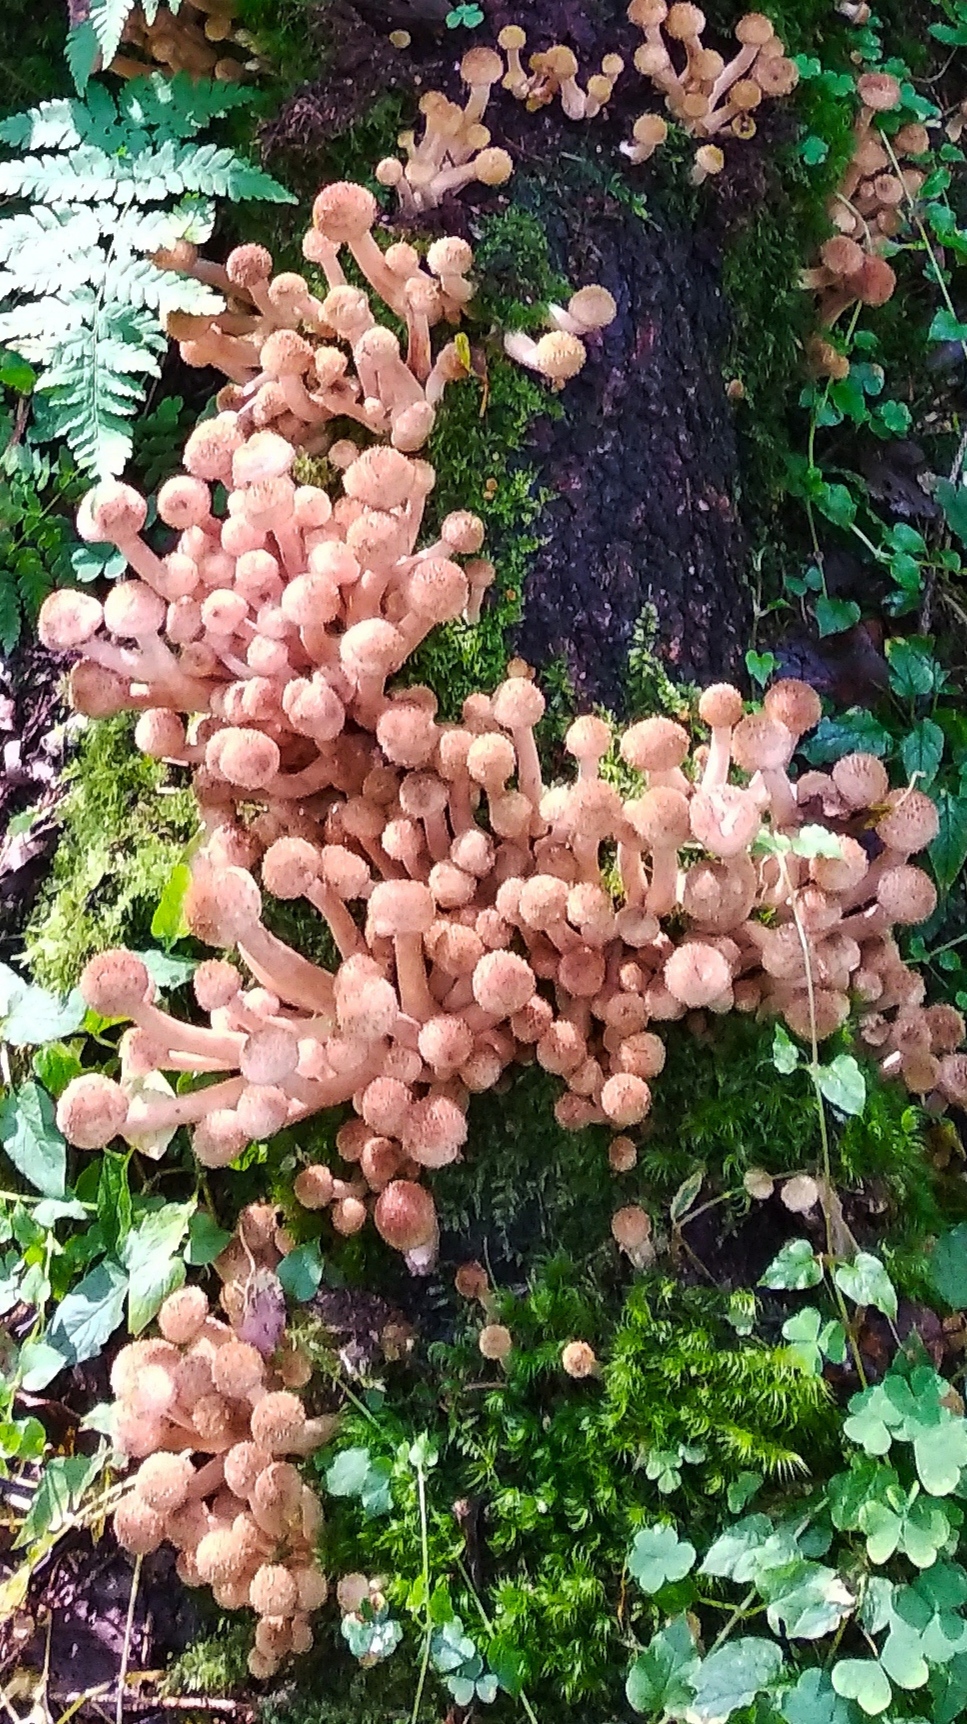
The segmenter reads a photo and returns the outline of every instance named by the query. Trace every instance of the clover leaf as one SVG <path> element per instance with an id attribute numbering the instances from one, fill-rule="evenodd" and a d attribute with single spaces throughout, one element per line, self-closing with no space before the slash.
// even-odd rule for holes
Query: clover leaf
<path id="1" fill-rule="evenodd" d="M 628 1559 L 629 1570 L 644 1592 L 655 1594 L 670 1582 L 683 1579 L 693 1566 L 697 1554 L 693 1544 L 679 1539 L 674 1527 L 665 1524 L 643 1528 L 634 1539 Z"/>
<path id="2" fill-rule="evenodd" d="M 875 1716 L 883 1712 L 889 1705 L 892 1698 L 892 1689 L 889 1679 L 877 1660 L 869 1659 L 844 1659 L 837 1662 L 832 1669 L 831 1678 L 834 1689 L 843 1698 L 856 1700 L 867 1716 Z"/>
<path id="3" fill-rule="evenodd" d="M 822 1266 L 811 1245 L 804 1239 L 796 1239 L 784 1245 L 762 1276 L 759 1284 L 774 1290 L 800 1291 L 816 1285 L 822 1280 Z"/>

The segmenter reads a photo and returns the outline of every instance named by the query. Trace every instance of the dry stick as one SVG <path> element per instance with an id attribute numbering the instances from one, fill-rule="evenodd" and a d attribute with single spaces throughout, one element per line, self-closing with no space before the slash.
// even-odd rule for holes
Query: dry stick
<path id="1" fill-rule="evenodd" d="M 809 1018 L 811 1059 L 807 1068 L 814 1091 L 818 1111 L 825 1183 L 827 1191 L 832 1190 L 831 1156 L 825 1108 L 825 1101 L 819 1079 L 819 1056 L 815 1001 L 815 992 L 808 938 L 800 914 L 785 855 L 780 853 L 778 857 L 780 872 L 786 891 L 804 962 Z M 860 1382 L 865 1389 L 867 1381 L 858 1344 L 852 1332 L 843 1295 L 831 1273 L 829 1278 Z M 828 1259 L 835 1258 L 828 1201 L 823 1203 Z"/>
<path id="2" fill-rule="evenodd" d="M 115 1724 L 123 1724 L 124 1702 L 124 1691 L 131 1645 L 135 1610 L 143 1559 L 139 1553 L 135 1560 L 120 1665 L 118 1673 L 115 1715 Z"/>

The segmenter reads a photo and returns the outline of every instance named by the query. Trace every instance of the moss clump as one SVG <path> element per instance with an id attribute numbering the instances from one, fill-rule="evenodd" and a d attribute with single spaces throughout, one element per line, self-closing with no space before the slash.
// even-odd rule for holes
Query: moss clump
<path id="1" fill-rule="evenodd" d="M 421 1565 L 419 1513 L 409 1446 L 425 1431 L 438 1460 L 426 1474 L 431 1575 L 447 1575 L 455 1608 L 477 1633 L 476 1609 L 458 1564 L 474 1571 L 497 1639 L 518 1648 L 524 1685 L 536 1708 L 564 1700 L 566 1717 L 598 1717 L 598 1705 L 612 1703 L 622 1640 L 622 1578 L 626 1553 L 636 1529 L 672 1508 L 693 1528 L 712 1525 L 727 1484 L 749 1468 L 776 1479 L 803 1475 L 830 1450 L 836 1418 L 826 1384 L 797 1371 L 775 1348 L 729 1334 L 719 1296 L 657 1278 L 627 1288 L 579 1279 L 567 1257 L 557 1257 L 538 1270 L 526 1292 L 499 1297 L 497 1315 L 514 1336 L 506 1372 L 481 1360 L 476 1342 L 481 1314 L 463 1315 L 458 1342 L 430 1346 L 425 1368 L 396 1383 L 371 1419 L 347 1412 L 338 1447 L 362 1446 L 389 1466 L 392 1510 L 365 1518 L 356 1502 L 334 1499 L 329 1506 L 327 1543 L 333 1567 L 381 1574 L 395 1614 L 405 1623 L 405 1603 Z M 561 1348 L 576 1337 L 591 1343 L 600 1363 L 601 1379 L 573 1383 L 561 1370 Z M 657 1456 L 670 1457 L 668 1474 L 646 1464 Z M 401 1650 L 417 1652 L 412 1630 Z M 462 1522 L 454 1507 L 467 1505 Z"/>
<path id="2" fill-rule="evenodd" d="M 164 1676 L 162 1691 L 165 1696 L 227 1696 L 248 1684 L 247 1656 L 251 1645 L 251 1627 L 248 1621 L 222 1621 L 211 1633 L 204 1633 L 174 1660 Z"/>
<path id="3" fill-rule="evenodd" d="M 90 954 L 114 945 L 142 946 L 148 941 L 151 919 L 167 880 L 197 830 L 197 810 L 190 790 L 166 785 L 166 768 L 134 750 L 132 717 L 121 715 L 92 724 L 84 733 L 60 813 L 62 829 L 51 878 L 27 929 L 26 948 L 34 973 L 43 984 L 64 990 L 72 986 Z"/>

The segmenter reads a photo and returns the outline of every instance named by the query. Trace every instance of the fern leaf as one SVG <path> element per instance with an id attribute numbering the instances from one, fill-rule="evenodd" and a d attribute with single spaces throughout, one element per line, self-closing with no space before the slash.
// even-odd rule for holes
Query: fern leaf
<path id="1" fill-rule="evenodd" d="M 133 8 L 134 0 L 90 0 L 89 18 L 95 32 L 104 65 L 108 67 L 117 53 L 125 23 Z"/>
<path id="2" fill-rule="evenodd" d="M 112 225 L 112 237 L 115 251 L 123 250 L 149 255 L 162 248 L 170 248 L 179 238 L 200 246 L 210 237 L 214 227 L 215 209 L 211 201 L 190 195 L 183 198 L 173 208 L 152 210 L 134 208 L 120 215 Z"/>
<path id="3" fill-rule="evenodd" d="M 234 201 L 253 199 L 282 203 L 295 203 L 297 199 L 270 176 L 238 157 L 233 151 L 208 144 L 182 150 L 178 163 L 178 170 L 185 190 L 199 192 L 209 196 L 222 196 Z"/>
<path id="4" fill-rule="evenodd" d="M 155 130 L 163 136 L 190 137 L 236 108 L 250 104 L 254 98 L 254 91 L 242 85 L 217 82 L 213 80 L 192 80 L 183 72 L 169 79 L 154 73 L 150 78 L 131 80 L 117 96 L 119 113 L 131 123 Z"/>
<path id="5" fill-rule="evenodd" d="M 18 641 L 21 630 L 21 609 L 18 591 L 11 575 L 5 568 L 0 568 L 0 650 L 9 654 Z"/>
<path id="6" fill-rule="evenodd" d="M 33 210 L 0 222 L 0 262 L 9 263 L 9 269 L 0 272 L 0 297 L 14 293 L 67 295 L 91 279 L 101 255 L 99 248 L 103 227 L 94 211 L 83 207 L 73 211 L 53 210 L 37 205 Z"/>
<path id="7" fill-rule="evenodd" d="M 65 47 L 65 53 L 73 82 L 79 96 L 83 96 L 97 62 L 99 48 L 96 33 L 88 17 L 68 31 Z"/>
<path id="8" fill-rule="evenodd" d="M 19 149 L 37 150 L 75 147 L 83 141 L 78 121 L 78 112 L 84 105 L 70 98 L 58 98 L 21 113 L 15 114 L 0 122 L 0 142 Z"/>
<path id="9" fill-rule="evenodd" d="M 122 164 L 94 146 L 82 144 L 69 155 L 40 155 L 0 164 L 0 196 L 27 198 L 49 204 L 86 203 L 96 202 L 114 196 L 123 171 Z"/>
<path id="10" fill-rule="evenodd" d="M 65 439 L 79 465 L 102 478 L 119 474 L 129 458 L 132 441 L 130 422 L 144 396 L 143 376 L 161 373 L 155 352 L 165 344 L 154 320 L 145 313 L 114 304 L 92 307 L 91 320 L 77 329 L 59 346 L 50 367 L 36 387 L 47 395 L 53 434 Z"/>
<path id="11" fill-rule="evenodd" d="M 170 311 L 178 310 L 195 314 L 210 314 L 224 309 L 224 299 L 205 284 L 171 271 L 160 270 L 146 259 L 130 258 L 123 262 L 113 261 L 110 270 L 111 295 L 119 303 L 153 311 L 163 320 Z"/>
<path id="12" fill-rule="evenodd" d="M 46 296 L 21 304 L 0 315 L 0 342 L 32 362 L 44 363 L 61 339 L 84 321 L 86 308 L 81 295 L 65 300 L 53 295 Z"/>

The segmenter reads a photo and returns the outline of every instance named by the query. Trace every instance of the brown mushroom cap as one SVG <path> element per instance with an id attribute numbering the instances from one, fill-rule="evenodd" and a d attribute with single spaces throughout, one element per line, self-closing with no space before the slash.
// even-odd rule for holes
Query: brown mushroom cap
<path id="1" fill-rule="evenodd" d="M 687 755 L 689 746 L 688 734 L 682 726 L 664 717 L 656 716 L 634 724 L 625 731 L 620 744 L 620 756 L 629 765 L 641 772 L 666 772 L 681 766 Z"/>
<path id="2" fill-rule="evenodd" d="M 937 836 L 939 829 L 939 816 L 936 805 L 926 793 L 912 788 L 890 792 L 887 797 L 888 810 L 876 823 L 876 833 L 890 849 L 909 855 L 926 848 Z"/>
<path id="3" fill-rule="evenodd" d="M 426 1244 L 433 1238 L 436 1228 L 436 1213 L 432 1195 L 423 1187 L 410 1180 L 391 1180 L 378 1196 L 373 1213 L 375 1225 L 382 1238 L 395 1249 L 404 1252 L 414 1250 Z"/>

